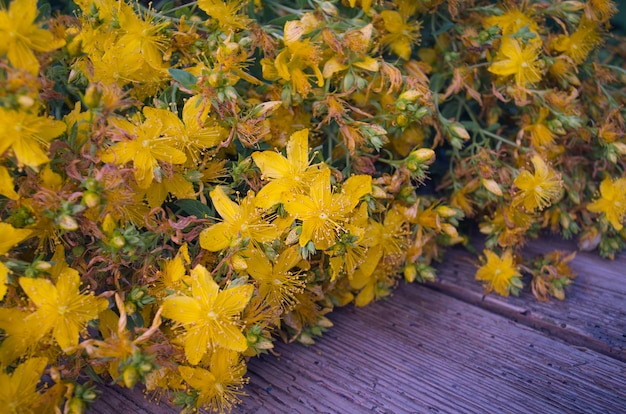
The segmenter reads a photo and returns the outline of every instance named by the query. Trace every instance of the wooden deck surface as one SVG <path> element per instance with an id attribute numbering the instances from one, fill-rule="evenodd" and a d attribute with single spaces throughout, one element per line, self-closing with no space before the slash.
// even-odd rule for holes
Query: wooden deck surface
<path id="1" fill-rule="evenodd" d="M 566 292 L 567 300 L 542 303 L 526 293 L 517 298 L 484 297 L 481 286 L 473 281 L 475 257 L 459 248 L 449 252 L 444 263 L 438 266 L 440 280 L 427 286 L 402 283 L 391 300 L 379 302 L 364 308 L 344 307 L 328 315 L 335 325 L 313 347 L 276 343 L 280 357 L 266 356 L 249 361 L 249 382 L 243 404 L 233 412 L 249 413 L 600 413 L 626 413 L 626 254 L 613 261 L 601 260 L 596 253 L 579 253 L 572 264 L 579 277 Z M 146 401 L 141 392 L 108 387 L 92 409 L 92 413 L 176 413 L 178 409 Z M 527 255 L 557 249 L 575 250 L 574 243 L 544 237 L 526 246 Z"/>

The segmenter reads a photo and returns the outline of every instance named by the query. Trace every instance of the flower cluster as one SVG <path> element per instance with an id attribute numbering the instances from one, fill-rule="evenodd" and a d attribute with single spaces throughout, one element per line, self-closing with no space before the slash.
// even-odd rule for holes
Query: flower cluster
<path id="1" fill-rule="evenodd" d="M 505 2 L 421 0 L 253 0 L 160 1 L 156 7 L 115 0 L 75 0 L 59 10 L 59 2 L 13 0 L 0 10 L 0 203 L 0 380 L 0 402 L 11 412 L 83 413 L 98 395 L 92 381 L 107 381 L 130 387 L 143 383 L 147 392 L 166 397 L 185 410 L 231 411 L 244 392 L 246 359 L 272 350 L 276 338 L 310 344 L 333 324 L 324 316 L 336 306 L 363 305 L 390 296 L 398 282 L 431 281 L 447 246 L 470 243 L 473 217 L 487 241 L 476 277 L 488 291 L 514 295 L 524 288 L 524 273 L 537 299 L 562 298 L 574 275 L 567 265 L 574 255 L 556 251 L 529 262 L 519 254 L 524 243 L 544 229 L 579 238 L 580 247 L 612 258 L 626 244 L 626 151 L 625 122 L 626 50 L 607 33 L 617 7 L 610 0 Z"/>

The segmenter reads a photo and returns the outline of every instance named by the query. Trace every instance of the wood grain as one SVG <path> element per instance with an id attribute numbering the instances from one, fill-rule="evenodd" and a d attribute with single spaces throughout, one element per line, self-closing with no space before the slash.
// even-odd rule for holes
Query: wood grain
<path id="1" fill-rule="evenodd" d="M 473 413 L 496 412 L 519 413 L 609 413 L 626 412 L 626 364 L 622 358 L 625 330 L 623 277 L 626 261 L 623 255 L 613 262 L 601 260 L 596 254 L 580 253 L 573 264 L 579 276 L 567 293 L 568 300 L 542 303 L 526 294 L 518 298 L 483 297 L 481 286 L 473 280 L 475 256 L 454 248 L 439 267 L 439 282 L 427 286 L 402 284 L 391 299 L 360 308 L 350 306 L 336 310 L 329 316 L 335 325 L 312 348 L 296 344 L 275 344 L 280 357 L 266 356 L 249 360 L 247 395 L 236 413 L 424 413 Z M 108 386 L 91 411 L 98 414 L 127 413 L 174 414 L 178 409 L 149 402 L 138 392 Z M 573 244 L 547 239 L 527 247 L 528 254 L 545 250 L 549 247 L 573 248 Z"/>

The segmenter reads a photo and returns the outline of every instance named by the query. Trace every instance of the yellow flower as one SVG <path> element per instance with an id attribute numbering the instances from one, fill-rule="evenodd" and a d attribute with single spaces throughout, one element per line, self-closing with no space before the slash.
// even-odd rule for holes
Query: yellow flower
<path id="1" fill-rule="evenodd" d="M 31 313 L 17 308 L 0 308 L 0 329 L 2 329 L 4 338 L 0 346 L 0 364 L 6 366 L 12 363 L 15 359 L 24 355 L 28 352 L 28 348 L 37 342 L 40 338 L 39 333 L 33 330 L 32 326 L 26 325 L 26 319 Z"/>
<path id="2" fill-rule="evenodd" d="M 182 113 L 182 120 L 169 110 L 151 109 L 146 113 L 147 118 L 154 118 L 155 121 L 160 120 L 164 124 L 163 135 L 177 141 L 178 145 L 185 150 L 188 159 L 193 161 L 197 164 L 201 159 L 201 155 L 204 150 L 218 145 L 222 138 L 221 130 L 216 126 L 210 126 L 206 125 L 209 112 L 211 106 L 209 102 L 203 100 L 202 95 L 196 95 L 185 102 Z"/>
<path id="3" fill-rule="evenodd" d="M 261 210 L 256 207 L 254 194 L 251 192 L 238 204 L 232 201 L 226 194 L 221 186 L 217 186 L 210 194 L 213 205 L 224 221 L 213 225 L 200 233 L 200 244 L 202 248 L 211 251 L 218 251 L 237 244 L 245 238 L 260 243 L 268 242 L 278 237 L 277 227 L 267 222 L 264 218 Z"/>
<path id="4" fill-rule="evenodd" d="M 155 69 L 160 69 L 163 65 L 163 59 L 162 55 L 168 45 L 168 39 L 162 32 L 170 24 L 166 21 L 157 23 L 154 22 L 153 14 L 145 13 L 145 19 L 135 13 L 133 8 L 123 3 L 118 10 L 116 17 L 120 30 L 123 34 L 116 43 L 119 47 L 117 50 L 118 56 L 132 56 L 135 58 L 140 57 L 146 63 Z"/>
<path id="5" fill-rule="evenodd" d="M 189 265 L 191 261 L 188 251 L 188 247 L 185 242 L 179 249 L 175 257 L 171 259 L 164 260 L 161 265 L 162 269 L 159 279 L 155 282 L 155 286 L 151 291 L 154 296 L 158 298 L 162 298 L 177 291 L 184 289 L 184 282 L 187 277 L 186 265 Z"/>
<path id="6" fill-rule="evenodd" d="M 7 168 L 1 165 L 0 166 L 0 195 L 4 196 L 12 200 L 16 200 L 20 197 L 15 191 L 15 186 L 12 178 Z"/>
<path id="7" fill-rule="evenodd" d="M 311 69 L 316 77 L 318 87 L 324 86 L 324 79 L 321 71 L 318 66 L 322 56 L 320 48 L 308 39 L 300 40 L 303 34 L 305 29 L 301 21 L 287 21 L 284 27 L 284 37 L 285 49 L 279 53 L 273 63 L 273 68 L 269 67 L 269 62 L 265 60 L 264 73 L 264 77 L 269 80 L 281 79 L 291 82 L 293 92 L 305 96 L 311 91 L 311 86 L 308 78 L 312 76 L 304 72 L 307 69 Z"/>
<path id="8" fill-rule="evenodd" d="M 488 71 L 503 77 L 514 76 L 516 85 L 524 87 L 529 84 L 533 84 L 541 80 L 541 74 L 539 64 L 537 60 L 539 57 L 539 51 L 536 44 L 530 43 L 523 48 L 517 39 L 510 37 L 503 37 L 501 41 L 501 45 L 496 57 L 496 61 L 489 66 Z"/>
<path id="9" fill-rule="evenodd" d="M 159 161 L 167 162 L 173 164 L 183 164 L 187 159 L 183 152 L 175 148 L 175 141 L 168 137 L 162 137 L 163 124 L 158 118 L 157 109 L 147 107 L 143 109 L 147 118 L 143 123 L 136 125 L 126 120 L 116 118 L 113 122 L 116 127 L 124 133 L 131 136 L 131 140 L 117 142 L 102 154 L 102 161 L 118 164 L 125 164 L 132 161 L 134 168 L 134 175 L 139 188 L 148 188 L 154 178 L 154 170 Z"/>
<path id="10" fill-rule="evenodd" d="M 0 135 L 2 138 L 0 141 L 0 155 L 11 148 L 17 160 L 19 166 L 25 165 L 34 168 L 50 161 L 42 147 L 46 148 L 53 139 L 65 132 L 66 128 L 63 122 L 35 115 L 21 111 L 9 110 L 0 107 Z"/>
<path id="11" fill-rule="evenodd" d="M 200 408 L 204 406 L 219 413 L 230 412 L 233 406 L 240 402 L 238 396 L 245 395 L 241 390 L 245 381 L 243 377 L 246 371 L 246 366 L 239 353 L 218 347 L 213 353 L 210 361 L 209 370 L 183 366 L 179 366 L 179 371 L 183 379 L 193 388 L 198 391 L 198 397 L 196 403 L 196 408 Z"/>
<path id="12" fill-rule="evenodd" d="M 378 60 L 368 55 L 367 53 L 370 46 L 373 30 L 373 26 L 371 23 L 359 29 L 352 30 L 344 34 L 342 42 L 348 49 L 348 55 L 338 54 L 332 57 L 324 64 L 323 73 L 325 79 L 331 78 L 335 73 L 346 70 L 352 66 L 373 72 L 377 72 L 380 66 Z"/>
<path id="13" fill-rule="evenodd" d="M 209 16 L 218 21 L 219 26 L 221 30 L 227 33 L 249 28 L 250 20 L 238 12 L 248 3 L 238 0 L 231 1 L 219 0 L 199 0 L 198 3 L 199 8 L 206 12 Z"/>
<path id="14" fill-rule="evenodd" d="M 549 109 L 545 107 L 540 107 L 539 113 L 535 122 L 524 127 L 523 130 L 530 134 L 533 145 L 539 147 L 544 147 L 553 144 L 555 135 L 549 128 L 547 124 L 546 119 L 550 113 Z"/>
<path id="15" fill-rule="evenodd" d="M 503 38 L 517 33 L 521 29 L 526 26 L 530 32 L 537 35 L 531 41 L 542 41 L 539 37 L 539 29 L 536 21 L 518 9 L 514 8 L 499 16 L 492 16 L 485 19 L 484 24 L 485 28 L 488 28 L 492 26 L 498 26 L 501 30 Z"/>
<path id="16" fill-rule="evenodd" d="M 419 44 L 420 38 L 421 22 L 417 21 L 410 22 L 408 21 L 415 12 L 418 4 L 408 0 L 398 0 L 399 7 L 398 11 L 390 10 L 384 10 L 380 13 L 384 26 L 388 33 L 383 36 L 381 40 L 382 44 L 389 47 L 393 53 L 405 60 L 410 60 L 411 48 L 413 44 Z"/>
<path id="17" fill-rule="evenodd" d="M 51 330 L 56 341 L 63 350 L 77 345 L 80 332 L 89 321 L 97 318 L 99 313 L 108 307 L 108 300 L 101 298 L 96 298 L 93 294 L 81 294 L 79 290 L 80 278 L 77 271 L 66 267 L 59 276 L 55 287 L 48 279 L 38 279 L 23 277 L 19 279 L 20 285 L 38 309 L 26 318 L 25 323 L 38 332 L 41 338 Z"/>
<path id="18" fill-rule="evenodd" d="M 221 290 L 205 267 L 198 265 L 191 272 L 191 290 L 192 296 L 177 295 L 166 298 L 163 304 L 163 316 L 181 324 L 185 328 L 184 341 L 185 354 L 189 364 L 197 365 L 208 350 L 217 346 L 232 350 L 242 352 L 247 349 L 247 341 L 237 322 L 241 313 L 251 298 L 254 288 L 251 284 Z"/>
<path id="19" fill-rule="evenodd" d="M 37 0 L 13 0 L 10 4 L 8 10 L 0 10 L 0 50 L 0 55 L 7 55 L 9 61 L 14 67 L 25 69 L 34 74 L 38 74 L 40 65 L 33 51 L 46 52 L 59 48 L 65 44 L 64 40 L 55 38 L 52 33 L 39 27 L 35 22 L 37 15 Z"/>
<path id="20" fill-rule="evenodd" d="M 562 183 L 560 175 L 550 168 L 547 165 L 539 155 L 533 155 L 532 160 L 535 171 L 534 175 L 527 170 L 523 170 L 513 183 L 522 191 L 516 195 L 512 204 L 516 206 L 522 204 L 528 213 L 536 209 L 542 210 L 560 198 L 562 194 Z"/>
<path id="21" fill-rule="evenodd" d="M 571 58 L 578 65 L 582 64 L 586 59 L 589 53 L 597 46 L 601 43 L 602 39 L 598 31 L 598 24 L 583 17 L 580 22 L 576 31 L 569 36 L 563 35 L 559 36 L 554 42 L 554 49 Z"/>
<path id="22" fill-rule="evenodd" d="M 185 179 L 185 177 L 179 172 L 173 172 L 171 176 L 162 177 L 160 182 L 153 181 L 151 185 L 145 190 L 146 199 L 150 208 L 155 208 L 161 206 L 163 202 L 167 199 L 168 195 L 171 194 L 178 199 L 184 199 L 193 198 L 195 193 L 192 183 Z"/>
<path id="23" fill-rule="evenodd" d="M 21 364 L 10 374 L 0 372 L 0 404 L 3 412 L 13 414 L 34 414 L 41 411 L 37 409 L 43 402 L 42 395 L 37 390 L 37 385 L 40 381 L 47 364 L 47 358 L 31 358 Z"/>
<path id="24" fill-rule="evenodd" d="M 587 206 L 588 210 L 595 213 L 604 213 L 606 218 L 616 230 L 620 231 L 623 227 L 623 222 L 626 215 L 626 178 L 621 178 L 613 180 L 607 176 L 600 185 L 600 198 Z"/>
<path id="25" fill-rule="evenodd" d="M 284 311 L 292 309 L 296 304 L 295 294 L 302 292 L 305 285 L 304 280 L 300 278 L 299 273 L 290 271 L 302 260 L 299 254 L 299 250 L 298 246 L 293 246 L 288 248 L 277 256 L 276 260 L 272 264 L 265 254 L 257 249 L 248 250 L 249 256 L 247 260 L 247 271 L 254 279 L 258 284 L 259 294 L 272 306 L 280 308 Z"/>
<path id="26" fill-rule="evenodd" d="M 319 170 L 318 166 L 309 166 L 308 128 L 292 133 L 286 147 L 287 158 L 274 151 L 253 152 L 252 158 L 261 171 L 263 179 L 270 180 L 257 194 L 255 201 L 256 205 L 261 208 L 269 208 L 278 203 L 282 202 L 285 194 L 290 192 L 299 193 L 304 192 L 309 186 Z"/>
<path id="27" fill-rule="evenodd" d="M 494 291 L 503 296 L 509 296 L 510 293 L 516 294 L 517 290 L 521 288 L 520 274 L 514 262 L 512 254 L 510 250 L 505 251 L 501 258 L 496 254 L 489 250 L 485 250 L 484 253 L 487 259 L 486 263 L 478 269 L 475 278 L 480 281 L 484 282 L 487 293 Z"/>
<path id="28" fill-rule="evenodd" d="M 285 204 L 285 208 L 287 212 L 302 221 L 302 231 L 299 238 L 299 246 L 304 246 L 311 240 L 318 250 L 326 250 L 335 244 L 340 233 L 344 231 L 344 223 L 347 217 L 356 207 L 361 197 L 371 192 L 371 176 L 365 175 L 353 176 L 344 183 L 342 192 L 339 194 L 331 192 L 330 183 L 330 170 L 326 169 L 318 173 L 311 185 L 309 194 L 291 194 Z"/>
<path id="29" fill-rule="evenodd" d="M 5 223 L 0 223 L 0 234 L 3 236 L 0 240 L 0 255 L 3 255 L 9 252 L 13 247 L 21 242 L 30 236 L 32 232 L 31 230 L 22 229 L 18 229 L 14 228 L 11 224 Z"/>

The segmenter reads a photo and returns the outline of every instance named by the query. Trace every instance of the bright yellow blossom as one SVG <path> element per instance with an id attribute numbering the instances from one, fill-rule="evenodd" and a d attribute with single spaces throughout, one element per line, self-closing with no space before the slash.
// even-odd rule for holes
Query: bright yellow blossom
<path id="1" fill-rule="evenodd" d="M 32 230 L 22 229 L 18 229 L 14 228 L 11 224 L 5 223 L 0 223 L 0 234 L 2 235 L 2 239 L 0 239 L 0 255 L 3 255 L 9 252 L 13 247 L 29 237 L 32 233 Z"/>
<path id="2" fill-rule="evenodd" d="M 569 57 L 578 65 L 582 64 L 593 49 L 601 43 L 602 39 L 598 30 L 598 23 L 582 18 L 576 31 L 569 36 L 562 35 L 555 39 L 554 45 L 554 49 Z"/>
<path id="3" fill-rule="evenodd" d="M 256 207 L 254 194 L 251 192 L 238 204 L 232 201 L 224 191 L 222 187 L 218 186 L 209 193 L 215 208 L 224 221 L 213 225 L 200 233 L 200 244 L 202 248 L 211 251 L 218 251 L 236 244 L 245 239 L 249 239 L 261 243 L 271 241 L 278 237 L 276 226 L 267 222 L 264 218 L 261 210 Z"/>
<path id="4" fill-rule="evenodd" d="M 549 167 L 539 155 L 533 155 L 532 160 L 535 171 L 534 175 L 524 169 L 514 181 L 515 186 L 522 191 L 515 196 L 513 203 L 515 205 L 523 204 L 524 208 L 529 212 L 536 210 L 534 209 L 542 210 L 557 200 L 562 194 L 562 183 L 560 175 Z"/>
<path id="5" fill-rule="evenodd" d="M 512 8 L 501 15 L 488 17 L 484 21 L 484 26 L 487 28 L 491 26 L 498 26 L 501 30 L 503 38 L 517 33 L 522 27 L 527 27 L 529 32 L 534 33 L 536 36 L 530 41 L 536 41 L 540 42 L 538 24 L 533 18 L 516 8 Z"/>
<path id="6" fill-rule="evenodd" d="M 305 284 L 303 279 L 299 275 L 297 271 L 291 271 L 302 259 L 300 255 L 298 246 L 292 246 L 279 254 L 274 263 L 270 262 L 266 255 L 257 249 L 253 249 L 246 252 L 250 254 L 247 260 L 247 271 L 254 279 L 258 284 L 259 294 L 272 306 L 280 307 L 283 311 L 290 310 L 296 303 L 295 294 L 302 291 Z"/>
<path id="7" fill-rule="evenodd" d="M 192 160 L 197 164 L 201 158 L 201 154 L 204 150 L 218 145 L 222 137 L 220 127 L 208 125 L 207 121 L 210 108 L 210 103 L 203 100 L 202 95 L 196 95 L 186 101 L 182 111 L 182 120 L 169 110 L 157 109 L 152 109 L 146 113 L 147 119 L 160 120 L 163 124 L 163 135 L 176 141 L 180 147 L 185 150 L 188 160 Z"/>
<path id="8" fill-rule="evenodd" d="M 518 40 L 508 36 L 502 38 L 501 45 L 495 60 L 488 68 L 490 72 L 503 77 L 514 76 L 516 86 L 524 87 L 539 81 L 542 77 L 538 61 L 539 55 L 539 51 L 535 44 L 530 43 L 523 47 Z"/>
<path id="9" fill-rule="evenodd" d="M 554 143 L 555 134 L 550 130 L 547 124 L 546 119 L 550 113 L 549 109 L 545 107 L 541 107 L 536 120 L 531 124 L 524 127 L 523 130 L 529 133 L 534 146 L 541 147 L 549 146 Z"/>
<path id="10" fill-rule="evenodd" d="M 167 37 L 162 32 L 170 24 L 166 21 L 160 22 L 156 22 L 150 13 L 145 13 L 145 18 L 138 16 L 132 8 L 123 3 L 119 7 L 116 16 L 122 35 L 117 42 L 117 53 L 121 56 L 128 56 L 139 57 L 146 63 L 155 69 L 161 69 L 163 65 L 163 53 L 167 47 L 168 43 Z"/>
<path id="11" fill-rule="evenodd" d="M 50 142 L 55 138 L 65 132 L 66 128 L 63 122 L 21 111 L 9 110 L 4 108 L 0 108 L 0 135 L 2 138 L 0 141 L 0 155 L 11 149 L 19 165 L 24 165 L 34 168 L 50 161 L 43 148 L 47 148 Z"/>
<path id="12" fill-rule="evenodd" d="M 270 181 L 258 192 L 255 200 L 258 207 L 269 208 L 282 201 L 285 194 L 290 192 L 299 193 L 304 192 L 309 186 L 319 170 L 320 166 L 309 166 L 309 150 L 308 141 L 309 129 L 304 129 L 293 133 L 290 137 L 286 147 L 286 157 L 274 151 L 253 152 L 252 158 L 261 171 L 263 178 Z"/>
<path id="13" fill-rule="evenodd" d="M 393 53 L 405 60 L 409 60 L 411 55 L 411 48 L 413 44 L 419 44 L 420 38 L 421 22 L 416 20 L 409 22 L 409 20 L 416 10 L 419 2 L 407 0 L 398 0 L 399 7 L 397 11 L 393 10 L 384 10 L 380 13 L 384 26 L 388 33 L 383 36 L 381 40 L 382 44 L 390 48 Z"/>
<path id="14" fill-rule="evenodd" d="M 361 197 L 371 192 L 371 176 L 367 175 L 354 176 L 345 181 L 341 194 L 331 193 L 330 182 L 330 170 L 322 170 L 315 178 L 311 185 L 309 194 L 291 194 L 285 205 L 287 212 L 302 221 L 302 231 L 299 238 L 300 246 L 304 246 L 311 240 L 318 250 L 326 250 L 335 244 L 340 233 L 344 231 L 344 223 L 347 217 L 355 208 L 359 202 Z"/>
<path id="15" fill-rule="evenodd" d="M 218 21 L 220 29 L 226 33 L 228 33 L 248 28 L 250 21 L 242 14 L 238 12 L 248 4 L 240 0 L 199 0 L 198 3 L 199 8 L 206 12 L 210 17 Z"/>
<path id="16" fill-rule="evenodd" d="M 154 179 L 154 170 L 158 165 L 159 161 L 175 164 L 183 164 L 186 160 L 186 155 L 175 147 L 176 143 L 172 138 L 161 136 L 163 129 L 163 124 L 158 118 L 157 109 L 147 107 L 143 109 L 147 119 L 138 125 L 122 119 L 114 120 L 115 127 L 126 135 L 133 137 L 129 140 L 118 142 L 105 151 L 102 156 L 102 161 L 118 164 L 125 164 L 132 161 L 134 168 L 134 175 L 139 188 L 148 188 Z"/>
<path id="17" fill-rule="evenodd" d="M 476 280 L 483 281 L 486 287 L 487 293 L 494 291 L 503 296 L 509 296 L 510 293 L 514 293 L 521 287 L 520 274 L 514 261 L 513 256 L 510 250 L 506 250 L 500 258 L 496 253 L 485 249 L 484 253 L 488 261 L 479 268 L 475 276 Z"/>
<path id="18" fill-rule="evenodd" d="M 588 210 L 595 213 L 604 213 L 606 218 L 616 230 L 622 231 L 624 219 L 626 215 L 626 178 L 621 178 L 613 180 L 607 176 L 600 184 L 600 198 L 591 203 L 587 207 Z"/>
<path id="19" fill-rule="evenodd" d="M 0 372 L 0 404 L 2 411 L 8 414 L 34 414 L 40 412 L 38 408 L 43 402 L 41 395 L 37 390 L 37 385 L 40 381 L 47 364 L 47 358 L 31 358 L 20 364 L 10 375 L 4 372 Z"/>
<path id="20" fill-rule="evenodd" d="M 34 53 L 51 51 L 64 45 L 64 40 L 55 38 L 52 33 L 39 27 L 35 22 L 37 15 L 37 0 L 13 0 L 10 4 L 8 10 L 0 10 L 0 51 L 0 55 L 7 55 L 10 63 L 15 67 L 25 69 L 34 74 L 38 74 L 40 65 Z"/>
<path id="21" fill-rule="evenodd" d="M 291 82 L 293 92 L 305 96 L 311 91 L 311 85 L 308 78 L 312 76 L 316 78 L 318 87 L 324 86 L 324 79 L 321 71 L 318 65 L 322 58 L 322 54 L 320 48 L 308 39 L 301 39 L 305 29 L 300 21 L 287 21 L 284 27 L 284 42 L 286 47 L 280 52 L 272 64 L 264 58 L 262 63 L 264 63 L 263 74 L 266 79 L 271 80 L 280 79 Z M 312 69 L 313 75 L 306 74 L 305 69 Z"/>
<path id="22" fill-rule="evenodd" d="M 51 330 L 56 341 L 63 350 L 77 345 L 80 332 L 89 321 L 97 318 L 99 313 L 108 307 L 108 300 L 101 298 L 97 298 L 92 294 L 81 294 L 79 290 L 80 278 L 77 271 L 68 267 L 59 275 L 56 286 L 52 284 L 50 280 L 22 277 L 19 281 L 20 285 L 38 309 L 26 318 L 25 323 L 40 334 L 41 338 Z"/>
<path id="23" fill-rule="evenodd" d="M 210 360 L 209 369 L 180 366 L 179 371 L 183 379 L 193 388 L 198 391 L 198 398 L 196 402 L 196 408 L 206 407 L 220 413 L 226 412 L 230 412 L 233 406 L 240 402 L 238 396 L 244 395 L 242 388 L 245 381 L 243 377 L 246 371 L 246 366 L 239 353 L 222 348 L 218 348 L 213 353 Z"/>
<path id="24" fill-rule="evenodd" d="M 12 178 L 7 168 L 1 165 L 0 166 L 0 195 L 4 196 L 12 200 L 17 200 L 19 197 L 15 190 L 15 186 Z"/>
<path id="25" fill-rule="evenodd" d="M 163 304 L 163 316 L 181 324 L 185 328 L 184 341 L 185 354 L 189 363 L 194 365 L 198 364 L 206 352 L 219 346 L 231 350 L 242 352 L 247 348 L 247 342 L 237 322 L 242 311 L 250 300 L 254 289 L 253 285 L 248 284 L 221 290 L 205 267 L 198 265 L 191 272 L 191 296 L 177 295 L 166 298 Z"/>

